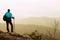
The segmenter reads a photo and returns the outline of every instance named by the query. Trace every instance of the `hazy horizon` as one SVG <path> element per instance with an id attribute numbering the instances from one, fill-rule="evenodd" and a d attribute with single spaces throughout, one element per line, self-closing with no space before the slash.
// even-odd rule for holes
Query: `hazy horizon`
<path id="1" fill-rule="evenodd" d="M 50 17 L 60 17 L 60 5 L 59 7 L 60 3 L 59 0 L 1 0 L 0 3 L 0 16 L 1 14 L 0 18 L 4 15 L 7 10 L 7 9 L 11 9 L 11 11 L 16 18 L 17 19 L 25 18 L 32 17 L 39 17 L 43 16 Z"/>
<path id="2" fill-rule="evenodd" d="M 0 21 L 3 21 L 2 18 L 5 13 L 6 13 L 7 9 L 11 9 L 11 13 L 12 13 L 16 20 L 27 18 L 34 17 L 60 17 L 60 5 L 59 7 L 60 3 L 59 0 L 0 0 Z"/>

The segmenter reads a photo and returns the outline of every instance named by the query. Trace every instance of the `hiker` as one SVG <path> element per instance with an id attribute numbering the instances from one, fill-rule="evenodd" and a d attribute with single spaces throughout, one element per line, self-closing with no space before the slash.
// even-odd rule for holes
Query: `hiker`
<path id="1" fill-rule="evenodd" d="M 13 29 L 13 27 L 12 20 L 10 20 L 15 18 L 13 17 L 11 11 L 10 13 L 10 9 L 9 8 L 3 17 L 3 20 L 6 21 L 7 31 L 8 32 L 10 32 L 9 29 L 9 23 L 11 26 L 11 32 L 14 32 Z"/>

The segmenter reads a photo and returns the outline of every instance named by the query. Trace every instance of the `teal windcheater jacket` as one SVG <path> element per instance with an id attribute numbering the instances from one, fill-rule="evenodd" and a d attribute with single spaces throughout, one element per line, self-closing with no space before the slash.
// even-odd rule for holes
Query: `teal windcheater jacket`
<path id="1" fill-rule="evenodd" d="M 5 13 L 6 18 L 12 18 L 12 13 L 8 12 Z"/>

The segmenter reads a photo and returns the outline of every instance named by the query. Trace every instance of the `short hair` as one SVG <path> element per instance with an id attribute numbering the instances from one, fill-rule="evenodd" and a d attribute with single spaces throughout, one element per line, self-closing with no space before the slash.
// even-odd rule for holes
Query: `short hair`
<path id="1" fill-rule="evenodd" d="M 10 9 L 7 10 L 10 11 Z"/>

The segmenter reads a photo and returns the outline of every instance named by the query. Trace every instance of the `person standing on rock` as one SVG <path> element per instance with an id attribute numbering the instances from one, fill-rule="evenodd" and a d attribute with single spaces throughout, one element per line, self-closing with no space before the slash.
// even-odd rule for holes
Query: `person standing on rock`
<path id="1" fill-rule="evenodd" d="M 12 20 L 10 20 L 15 18 L 13 17 L 11 11 L 10 13 L 10 9 L 9 8 L 3 17 L 3 20 L 7 22 L 6 23 L 7 28 L 6 28 L 8 33 L 9 31 L 10 33 L 9 28 L 9 23 L 11 26 L 11 32 L 14 32 L 13 27 Z"/>

